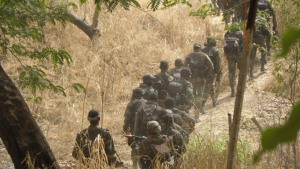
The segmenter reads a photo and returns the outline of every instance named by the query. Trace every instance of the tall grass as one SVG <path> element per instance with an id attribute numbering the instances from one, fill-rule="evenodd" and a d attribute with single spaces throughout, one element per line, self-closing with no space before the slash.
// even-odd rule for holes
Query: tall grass
<path id="1" fill-rule="evenodd" d="M 169 61 L 171 67 L 174 67 L 175 58 L 183 58 L 192 51 L 192 47 L 195 42 L 205 43 L 207 35 L 217 36 L 218 41 L 218 47 L 222 48 L 223 43 L 224 23 L 220 23 L 221 18 L 208 17 L 204 20 L 188 16 L 190 9 L 186 6 L 179 5 L 169 9 L 153 12 L 148 10 L 144 11 L 134 8 L 128 11 L 118 8 L 112 13 L 102 10 L 100 14 L 99 25 L 101 36 L 92 41 L 80 30 L 72 24 L 49 26 L 45 28 L 45 44 L 68 51 L 73 58 L 74 63 L 70 66 L 63 66 L 54 68 L 50 67 L 48 73 L 52 76 L 55 83 L 63 86 L 67 92 L 66 97 L 44 91 L 40 93 L 43 98 L 43 103 L 37 104 L 27 101 L 58 160 L 74 163 L 71 153 L 75 142 L 76 133 L 88 126 L 87 113 L 91 108 L 99 109 L 104 115 L 104 122 L 103 127 L 109 129 L 113 136 L 116 148 L 121 158 L 128 165 L 130 161 L 130 150 L 122 136 L 123 114 L 132 91 L 141 81 L 142 75 L 149 73 L 154 74 L 158 72 L 160 60 L 165 59 Z M 191 167 L 200 168 L 224 168 L 226 160 L 226 138 L 206 138 L 200 135 L 194 137 L 190 142 L 184 165 L 186 169 Z M 92 16 L 95 5 L 89 0 L 87 4 L 76 9 L 70 9 L 89 22 Z M 19 66 L 15 60 L 4 60 L 3 65 L 11 77 L 17 81 L 17 71 Z M 246 154 L 238 156 L 240 161 L 238 168 L 248 168 L 249 164 L 249 151 L 247 147 L 238 151 Z M 79 82 L 87 88 L 86 93 L 76 93 L 71 86 L 73 82 Z M 227 85 L 227 71 L 225 57 L 222 56 L 223 74 L 224 84 Z M 30 94 L 25 90 L 21 92 L 25 98 L 31 98 Z M 200 6 L 198 1 L 190 1 L 194 6 Z M 141 2 L 143 8 L 147 5 L 146 1 Z M 21 61 L 29 63 L 28 59 Z M 78 1 L 73 0 L 76 4 Z"/>

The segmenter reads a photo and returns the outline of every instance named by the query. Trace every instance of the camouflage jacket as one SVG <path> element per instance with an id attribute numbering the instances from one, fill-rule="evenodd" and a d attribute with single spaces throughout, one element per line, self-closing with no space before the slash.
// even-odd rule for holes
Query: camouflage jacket
<path id="1" fill-rule="evenodd" d="M 213 64 L 210 58 L 204 53 L 200 51 L 199 52 L 195 52 L 191 53 L 187 56 L 185 60 L 184 65 L 190 68 L 192 74 L 192 78 L 197 77 L 204 78 L 208 75 L 212 74 L 214 69 Z"/>
<path id="2" fill-rule="evenodd" d="M 157 162 L 155 159 L 157 158 L 157 150 L 155 150 L 155 146 L 160 145 L 165 145 L 164 149 L 162 151 L 169 153 L 171 157 L 172 149 L 171 142 L 167 136 L 165 135 L 158 135 L 156 136 L 150 136 L 146 139 L 141 141 L 139 145 L 138 151 L 138 155 L 140 158 L 140 162 L 142 169 L 154 169 Z M 157 161 L 160 162 L 162 161 Z M 156 164 L 154 165 L 151 164 Z"/>
<path id="3" fill-rule="evenodd" d="M 145 104 L 146 100 L 142 98 L 138 99 L 135 99 L 129 102 L 127 105 L 124 115 L 124 120 L 123 131 L 130 131 L 128 132 L 132 133 L 134 132 L 134 128 L 135 118 L 136 113 L 141 106 Z"/>
<path id="4" fill-rule="evenodd" d="M 173 79 L 176 80 L 180 78 L 180 73 L 183 67 L 176 67 L 174 68 L 173 68 L 167 73 L 175 78 Z"/>
<path id="5" fill-rule="evenodd" d="M 174 80 L 174 78 L 166 72 L 164 73 L 161 72 L 155 75 L 156 80 L 155 81 L 155 86 L 154 84 L 156 91 L 157 89 L 158 95 L 158 99 L 165 99 L 167 95 L 167 90 L 169 85 L 169 81 L 170 82 Z"/>
<path id="6" fill-rule="evenodd" d="M 186 110 L 184 109 L 189 109 L 193 106 L 195 102 L 194 100 L 193 87 L 191 83 L 187 80 L 183 78 L 179 78 L 178 81 L 181 85 L 182 83 L 183 89 L 184 90 L 181 95 L 181 96 L 183 100 L 181 105 L 177 105 L 180 107 L 185 107 L 182 109 Z"/>
<path id="7" fill-rule="evenodd" d="M 140 107 L 136 114 L 135 121 L 134 131 L 134 135 L 139 136 L 148 136 L 146 127 L 148 122 L 153 120 L 159 122 L 161 125 L 162 117 L 164 114 L 164 113 L 163 109 L 159 106 L 157 102 L 151 101 L 147 101 L 144 105 Z"/>
<path id="8" fill-rule="evenodd" d="M 210 46 L 206 46 L 206 47 L 202 49 L 202 53 L 203 52 L 208 55 L 211 60 L 213 64 L 214 69 L 212 70 L 214 70 L 214 74 L 217 74 L 218 75 L 222 73 L 221 66 L 221 61 L 220 54 L 219 50 L 215 47 Z M 207 73 L 206 75 L 208 75 Z"/>
<path id="9" fill-rule="evenodd" d="M 108 163 L 109 165 L 113 164 L 116 160 L 116 156 L 115 155 L 116 153 L 112 136 L 111 135 L 107 129 L 103 129 L 97 126 L 89 126 L 88 128 L 84 129 L 79 133 L 77 134 L 76 139 L 76 143 L 73 149 L 72 155 L 75 159 L 79 159 L 80 158 L 80 154 L 84 154 L 85 158 L 90 158 L 94 141 L 99 134 L 102 139 L 104 144 L 104 150 L 106 155 L 108 159 Z M 82 153 L 79 152 L 81 151 Z"/>
<path id="10" fill-rule="evenodd" d="M 147 96 L 150 91 L 152 91 L 156 93 L 158 92 L 152 87 L 154 86 L 149 86 L 146 84 L 142 83 L 139 85 L 139 89 L 140 87 L 142 89 L 144 93 L 143 98 L 147 100 L 148 99 Z"/>
<path id="11" fill-rule="evenodd" d="M 181 126 L 183 129 L 184 130 L 189 134 L 193 131 L 195 126 L 195 122 L 194 118 L 193 118 L 188 114 L 184 111 L 180 110 L 176 108 L 175 108 L 171 109 L 171 110 L 174 115 L 177 115 L 181 117 L 183 121 L 183 125 Z"/>
<path id="12" fill-rule="evenodd" d="M 184 139 L 182 135 L 179 131 L 176 130 L 171 127 L 167 128 L 167 129 L 162 131 L 162 134 L 167 135 L 171 141 L 172 143 L 173 152 L 175 152 L 174 156 L 175 155 L 181 155 L 186 152 L 186 147 Z"/>

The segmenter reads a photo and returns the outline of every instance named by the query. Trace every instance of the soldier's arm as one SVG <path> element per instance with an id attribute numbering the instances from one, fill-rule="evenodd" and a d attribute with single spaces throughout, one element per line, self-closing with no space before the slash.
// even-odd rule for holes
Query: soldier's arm
<path id="1" fill-rule="evenodd" d="M 190 56 L 189 55 L 187 56 L 186 57 L 184 61 L 184 66 L 187 67 L 189 66 L 190 62 Z"/>
<path id="2" fill-rule="evenodd" d="M 77 134 L 74 147 L 72 152 L 72 156 L 76 159 L 78 160 L 80 148 L 79 146 L 80 144 L 80 135 L 78 132 Z"/>
<path id="3" fill-rule="evenodd" d="M 124 115 L 124 120 L 123 131 L 127 132 L 129 127 L 130 127 L 131 120 L 134 115 L 133 112 L 134 114 L 133 110 L 133 106 L 131 102 L 127 105 Z"/>
<path id="4" fill-rule="evenodd" d="M 136 115 L 135 113 L 135 118 L 134 131 L 134 135 L 139 136 L 140 136 L 140 132 L 141 122 L 142 116 L 141 118 L 142 113 L 139 111 L 137 111 Z"/>
<path id="5" fill-rule="evenodd" d="M 188 102 L 188 106 L 189 108 L 193 106 L 195 102 L 194 97 L 192 84 L 191 83 L 187 83 L 186 90 L 186 95 Z"/>
<path id="6" fill-rule="evenodd" d="M 216 59 L 216 63 L 217 63 L 214 68 L 215 70 L 216 75 L 217 73 L 216 79 L 219 83 L 220 81 L 221 76 L 222 72 L 221 65 L 221 60 L 220 53 L 218 49 L 215 49 L 215 50 L 214 54 Z"/>
<path id="7" fill-rule="evenodd" d="M 109 164 L 109 165 L 113 164 L 116 160 L 116 153 L 114 145 L 113 139 L 111 135 L 107 129 L 105 132 L 106 134 L 104 135 L 104 139 L 103 137 L 105 147 L 103 148 L 105 148 L 105 152 L 107 156 Z"/>
<path id="8" fill-rule="evenodd" d="M 267 1 L 268 9 L 270 10 L 272 18 L 273 26 L 273 31 L 276 32 L 277 30 L 277 20 L 276 13 L 272 5 L 269 1 Z"/>
<path id="9" fill-rule="evenodd" d="M 206 55 L 205 54 L 206 59 L 205 60 L 206 72 L 205 70 L 206 74 L 210 74 L 213 73 L 214 69 L 214 67 L 213 63 L 210 58 Z"/>

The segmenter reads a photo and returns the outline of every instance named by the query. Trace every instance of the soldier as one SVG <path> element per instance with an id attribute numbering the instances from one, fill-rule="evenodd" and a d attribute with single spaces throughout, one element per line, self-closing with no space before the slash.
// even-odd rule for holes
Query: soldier
<path id="1" fill-rule="evenodd" d="M 184 139 L 180 132 L 174 129 L 174 121 L 173 117 L 174 117 L 172 113 L 168 113 L 162 118 L 164 119 L 164 123 L 166 127 L 163 131 L 162 129 L 162 134 L 167 135 L 169 139 L 170 139 L 172 143 L 172 147 L 174 154 L 174 161 L 175 163 L 174 168 L 180 168 L 182 161 L 183 154 L 186 152 L 186 147 Z"/>
<path id="2" fill-rule="evenodd" d="M 93 150 L 93 145 L 98 136 L 100 136 L 103 141 L 104 153 L 102 149 L 99 149 L 100 154 L 104 154 L 106 155 L 108 160 L 107 163 L 110 166 L 114 166 L 118 167 L 123 165 L 123 163 L 119 161 L 117 161 L 116 157 L 116 153 L 112 136 L 111 135 L 107 129 L 104 129 L 100 127 L 99 128 L 100 114 L 97 110 L 93 109 L 89 111 L 88 115 L 88 119 L 90 123 L 90 125 L 88 128 L 84 129 L 79 133 L 77 134 L 76 139 L 76 143 L 74 147 L 72 152 L 72 156 L 76 159 L 82 162 L 83 162 L 84 165 L 88 166 L 91 159 L 95 159 L 100 158 L 92 154 Z M 101 157 L 102 160 L 106 159 L 105 157 Z M 98 146 L 101 147 L 103 146 Z"/>
<path id="3" fill-rule="evenodd" d="M 255 22 L 255 28 L 253 32 L 253 37 L 250 54 L 249 69 L 249 77 L 252 78 L 254 77 L 253 72 L 254 64 L 256 56 L 256 55 L 258 48 L 261 53 L 261 61 L 260 59 L 261 65 L 261 70 L 262 72 L 265 71 L 265 67 L 264 67 L 267 62 L 266 55 L 267 55 L 266 50 L 266 40 L 268 32 L 268 30 L 266 27 L 266 19 L 262 17 L 257 16 Z"/>
<path id="4" fill-rule="evenodd" d="M 261 15 L 267 20 L 268 27 L 268 31 L 264 32 L 266 33 L 266 41 L 267 57 L 270 57 L 271 44 L 271 40 L 272 34 L 270 29 L 271 21 L 271 16 L 272 18 L 272 22 L 273 24 L 272 29 L 275 34 L 277 34 L 277 20 L 275 11 L 271 4 L 269 0 L 259 0 L 258 2 L 257 9 L 259 14 L 261 13 L 265 13 Z"/>
<path id="5" fill-rule="evenodd" d="M 226 32 L 224 38 L 225 38 L 224 53 L 226 57 L 228 63 L 229 79 L 231 90 L 231 97 L 235 97 L 235 93 L 236 77 L 235 72 L 236 74 L 236 67 L 240 68 L 239 67 L 239 64 L 242 53 L 242 49 L 243 45 L 242 43 L 243 39 L 243 33 L 238 26 L 239 26 L 238 23 L 232 23 L 231 25 L 231 29 Z"/>
<path id="6" fill-rule="evenodd" d="M 195 126 L 195 122 L 199 122 L 199 120 L 198 119 L 194 120 L 191 116 L 184 111 L 180 110 L 176 108 L 175 107 L 175 100 L 171 98 L 167 98 L 165 102 L 165 107 L 166 109 L 171 111 L 173 115 L 175 123 L 177 124 L 175 120 L 175 117 L 182 119 L 183 123 L 181 127 L 189 134 L 193 131 Z"/>
<path id="7" fill-rule="evenodd" d="M 144 99 L 148 100 L 147 99 L 147 96 L 150 90 L 151 91 L 157 92 L 153 87 L 154 82 L 155 78 L 155 77 L 150 74 L 145 74 L 147 75 L 144 75 L 142 79 L 143 81 L 144 82 L 140 84 L 139 87 L 140 88 L 143 90 L 144 96 L 143 95 Z"/>
<path id="8" fill-rule="evenodd" d="M 160 67 L 161 72 L 155 75 L 156 80 L 155 81 L 155 88 L 158 92 L 158 102 L 161 107 L 165 106 L 164 105 L 164 101 L 166 98 L 167 94 L 167 90 L 169 83 L 169 82 L 173 81 L 174 78 L 170 75 L 167 73 L 169 68 L 169 66 L 168 61 L 164 60 L 163 59 L 160 63 Z"/>
<path id="9" fill-rule="evenodd" d="M 163 164 L 169 165 L 168 164 L 172 165 L 172 159 L 171 155 L 175 153 L 173 152 L 172 151 L 171 142 L 166 135 L 162 135 L 161 132 L 161 127 L 157 121 L 149 121 L 146 125 L 146 127 L 148 135 L 147 139 L 142 140 L 139 145 L 138 153 L 140 157 L 140 159 L 141 169 L 152 169 L 157 168 L 155 167 L 161 168 Z"/>
<path id="10" fill-rule="evenodd" d="M 180 72 L 183 67 L 184 63 L 183 65 L 183 60 L 178 58 L 178 59 L 175 60 L 175 68 L 172 69 L 167 73 L 175 78 L 173 79 L 175 80 L 179 79 L 180 75 Z"/>
<path id="11" fill-rule="evenodd" d="M 178 92 L 179 98 L 180 99 L 176 100 L 176 106 L 182 110 L 189 112 L 189 111 L 194 104 L 195 101 L 194 100 L 193 87 L 190 81 L 191 77 L 191 73 L 189 69 L 185 68 L 183 68 L 180 73 L 180 77 L 181 76 L 177 81 L 182 87 L 182 89 L 179 94 Z"/>
<path id="12" fill-rule="evenodd" d="M 207 43 L 204 45 L 206 46 L 203 50 L 202 48 L 202 52 L 208 55 L 211 60 L 213 64 L 214 70 L 213 68 L 213 73 L 209 74 L 205 74 L 206 77 L 205 94 L 203 97 L 202 104 L 204 106 L 208 97 L 208 93 L 211 95 L 212 99 L 213 107 L 216 107 L 217 105 L 217 98 L 219 94 L 219 89 L 222 72 L 221 67 L 221 62 L 220 53 L 218 49 L 217 47 L 216 49 L 216 39 L 213 37 L 207 37 Z"/>
<path id="13" fill-rule="evenodd" d="M 133 90 L 132 99 L 127 105 L 124 115 L 124 121 L 123 130 L 126 134 L 130 134 L 134 132 L 135 117 L 136 113 L 141 106 L 145 104 L 146 100 L 142 98 L 143 94 L 143 90 L 140 88 L 136 88 Z M 131 144 L 132 151 L 131 152 L 131 156 L 133 164 L 133 168 L 137 168 L 138 161 L 136 149 L 137 148 L 136 144 Z"/>
<path id="14" fill-rule="evenodd" d="M 136 114 L 134 131 L 134 135 L 139 136 L 147 136 L 147 133 L 146 126 L 148 122 L 154 120 L 159 122 L 161 121 L 161 117 L 164 115 L 165 111 L 158 105 L 157 100 L 157 94 L 154 92 L 149 92 L 148 99 L 148 101 L 143 105 L 140 108 L 137 112 Z"/>

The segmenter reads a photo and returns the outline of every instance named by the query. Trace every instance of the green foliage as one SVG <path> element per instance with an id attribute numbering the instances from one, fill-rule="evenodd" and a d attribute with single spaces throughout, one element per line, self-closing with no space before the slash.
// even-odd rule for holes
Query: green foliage
<path id="1" fill-rule="evenodd" d="M 244 25 L 241 23 L 233 23 L 231 24 L 226 26 L 225 29 L 226 31 L 239 30 L 244 30 Z"/>
<path id="2" fill-rule="evenodd" d="M 103 4 L 107 9 L 108 11 L 113 12 L 114 9 L 119 5 L 126 10 L 130 10 L 129 9 L 130 6 L 134 6 L 138 8 L 141 8 L 141 6 L 138 1 L 134 0 L 96 0 L 94 1 L 100 11 Z M 193 6 L 187 1 L 189 0 L 150 0 L 150 1 L 147 7 L 148 8 L 152 9 L 154 11 L 158 10 L 161 4 L 163 6 L 162 9 L 174 6 L 174 5 L 181 4 L 188 5 L 189 7 Z M 81 5 L 82 4 L 86 2 L 86 0 L 80 0 Z"/>
<path id="3" fill-rule="evenodd" d="M 84 92 L 85 94 L 86 90 L 85 87 L 81 84 L 79 83 L 75 83 L 71 86 L 79 93 Z"/>
<path id="4" fill-rule="evenodd" d="M 50 2 L 46 0 L 40 0 L 30 1 L 22 0 L 18 1 L 4 0 L 0 0 L 0 18 L 1 22 L 0 27 L 0 48 L 1 54 L 15 57 L 19 62 L 22 67 L 19 70 L 19 79 L 18 84 L 22 89 L 26 88 L 30 90 L 34 97 L 34 101 L 38 103 L 42 101 L 41 97 L 37 96 L 37 91 L 40 90 L 42 91 L 46 89 L 66 95 L 64 88 L 60 86 L 53 84 L 50 79 L 48 79 L 45 70 L 52 66 L 56 67 L 65 64 L 71 64 L 72 62 L 71 56 L 65 50 L 58 50 L 43 44 L 44 40 L 44 27 L 47 23 L 56 24 L 57 22 L 64 24 L 69 19 L 69 15 L 67 13 L 67 7 L 74 4 L 69 3 L 65 4 L 59 4 L 55 6 L 50 6 Z M 34 60 L 31 65 L 24 65 L 23 60 L 27 58 Z"/>
<path id="5" fill-rule="evenodd" d="M 195 11 L 191 11 L 190 14 L 190 16 L 198 16 L 202 18 L 202 19 L 206 19 L 204 18 L 210 15 L 216 15 L 217 13 L 216 9 L 213 8 L 212 4 L 205 4 L 203 5 L 199 8 L 199 9 Z"/>
<path id="6" fill-rule="evenodd" d="M 281 57 L 286 56 L 289 51 L 290 51 L 292 46 L 296 44 L 298 41 L 299 43 L 300 37 L 300 27 L 298 26 L 292 26 L 294 27 L 289 27 L 285 32 L 282 37 L 281 43 L 282 45 L 282 52 L 278 55 L 276 56 Z"/>
<path id="7" fill-rule="evenodd" d="M 288 119 L 285 123 L 286 124 L 274 127 L 272 127 L 268 128 L 262 132 L 261 140 L 262 150 L 261 150 L 255 155 L 254 160 L 255 163 L 259 161 L 263 153 L 266 151 L 274 150 L 279 144 L 288 143 L 296 140 L 298 136 L 298 133 L 300 129 L 300 122 L 299 124 L 300 118 L 300 102 L 298 102 L 292 109 L 292 110 Z"/>
<path id="8" fill-rule="evenodd" d="M 282 20 L 279 20 L 278 26 L 284 30 L 285 30 L 282 37 L 281 42 L 282 50 L 277 56 L 275 62 L 275 69 L 273 73 L 277 81 L 277 83 L 273 91 L 275 91 L 277 95 L 287 98 L 290 101 L 292 108 L 288 118 L 283 125 L 271 127 L 264 130 L 261 136 L 261 141 L 262 149 L 256 153 L 253 160 L 255 163 L 260 161 L 261 158 L 264 153 L 275 149 L 281 144 L 293 142 L 297 139 L 300 128 L 300 115 L 299 88 L 299 79 L 300 73 L 299 64 L 300 60 L 299 53 L 300 45 L 299 47 L 300 29 L 299 25 L 300 23 L 300 17 L 299 13 L 300 1 L 287 1 L 277 0 L 278 4 L 278 10 L 280 13 Z"/>
<path id="9" fill-rule="evenodd" d="M 41 90 L 50 89 L 57 93 L 62 93 L 63 95 L 67 95 L 66 94 L 64 90 L 61 86 L 55 86 L 49 79 L 45 78 L 46 74 L 39 66 L 26 66 L 22 68 L 19 75 L 19 81 L 18 83 L 19 85 L 22 89 L 27 88 L 31 91 L 31 93 L 35 96 L 37 92 L 37 90 Z"/>

